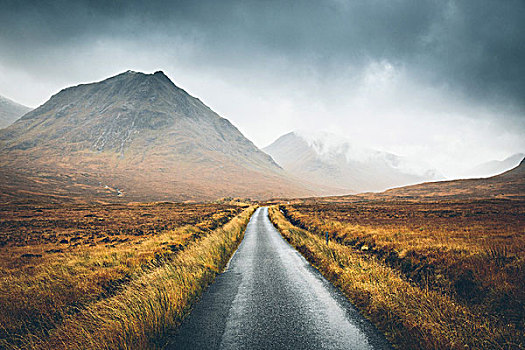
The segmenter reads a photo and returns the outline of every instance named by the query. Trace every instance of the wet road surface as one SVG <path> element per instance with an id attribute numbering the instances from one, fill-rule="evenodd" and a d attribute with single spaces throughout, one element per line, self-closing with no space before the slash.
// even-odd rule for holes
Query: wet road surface
<path id="1" fill-rule="evenodd" d="M 389 345 L 370 323 L 363 318 L 341 293 L 321 276 L 300 254 L 283 239 L 268 219 L 267 208 L 260 208 L 253 215 L 247 227 L 244 239 L 225 272 L 218 276 L 177 332 L 171 339 L 167 349 L 390 349 Z"/>

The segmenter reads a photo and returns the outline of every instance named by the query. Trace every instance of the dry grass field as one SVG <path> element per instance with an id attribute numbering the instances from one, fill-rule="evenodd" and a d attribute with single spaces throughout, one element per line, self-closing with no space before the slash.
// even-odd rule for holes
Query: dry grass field
<path id="1" fill-rule="evenodd" d="M 0 211 L 0 348 L 73 348 L 77 349 L 120 348 L 150 348 L 155 346 L 153 339 L 162 339 L 162 335 L 179 322 L 203 289 L 222 268 L 240 241 L 253 208 L 221 204 L 186 204 L 154 203 L 153 204 L 67 205 L 1 206 Z"/>
<path id="2" fill-rule="evenodd" d="M 399 348 L 478 349 L 519 349 L 525 347 L 525 208 L 522 200 L 485 200 L 437 201 L 372 201 L 350 202 L 308 201 L 279 206 L 281 210 L 271 210 L 272 219 L 287 239 L 350 297 Z M 330 238 L 329 246 L 323 241 L 327 231 Z"/>

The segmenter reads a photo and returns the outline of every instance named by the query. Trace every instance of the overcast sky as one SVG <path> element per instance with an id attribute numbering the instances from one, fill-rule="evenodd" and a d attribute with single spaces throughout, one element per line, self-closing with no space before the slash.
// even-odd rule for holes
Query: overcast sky
<path id="1" fill-rule="evenodd" d="M 501 159 L 525 149 L 525 0 L 421 1 L 386 0 L 238 1 L 136 1 L 132 0 L 78 1 L 34 1 L 0 0 L 0 94 L 34 108 L 64 87 L 100 80 L 129 69 L 144 72 L 164 71 L 175 83 L 203 101 L 222 116 L 230 120 L 258 146 L 264 147 L 282 134 L 296 129 L 330 131 L 346 137 L 358 144 L 424 160 L 452 178 L 464 169 L 490 159 Z"/>

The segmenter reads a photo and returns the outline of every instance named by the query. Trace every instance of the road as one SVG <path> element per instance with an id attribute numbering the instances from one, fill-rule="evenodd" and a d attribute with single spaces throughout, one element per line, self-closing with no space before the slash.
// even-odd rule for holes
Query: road
<path id="1" fill-rule="evenodd" d="M 338 290 L 326 280 L 292 247 L 282 237 L 269 221 L 267 208 L 259 208 L 251 218 L 246 230 L 245 237 L 226 269 L 208 289 L 168 345 L 167 349 L 391 349 L 382 335 L 366 320 L 356 310 Z"/>

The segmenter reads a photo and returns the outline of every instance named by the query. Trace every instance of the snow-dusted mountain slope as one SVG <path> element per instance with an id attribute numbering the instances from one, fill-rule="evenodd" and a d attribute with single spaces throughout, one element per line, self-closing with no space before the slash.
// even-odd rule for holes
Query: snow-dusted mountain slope
<path id="1" fill-rule="evenodd" d="M 346 189 L 352 192 L 381 191 L 390 188 L 429 181 L 443 178 L 438 171 L 426 164 L 392 154 L 357 146 L 347 139 L 328 133 L 320 133 L 293 132 L 282 136 L 263 150 L 272 156 L 274 160 L 286 170 L 298 177 L 327 186 Z"/>

